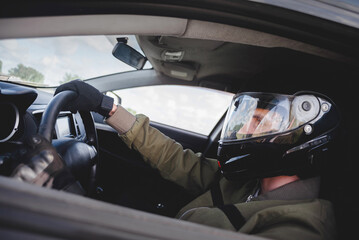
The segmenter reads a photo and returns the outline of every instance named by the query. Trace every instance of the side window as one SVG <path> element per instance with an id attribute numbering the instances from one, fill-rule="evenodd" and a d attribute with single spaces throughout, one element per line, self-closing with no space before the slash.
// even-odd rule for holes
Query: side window
<path id="1" fill-rule="evenodd" d="M 152 121 L 186 130 L 205 135 L 209 135 L 212 130 L 226 111 L 231 101 L 233 94 L 206 88 L 172 85 L 157 85 L 155 86 L 149 86 L 125 89 L 114 91 L 115 94 L 121 97 L 121 105 L 133 114 L 137 114 L 141 113 L 147 115 Z"/>

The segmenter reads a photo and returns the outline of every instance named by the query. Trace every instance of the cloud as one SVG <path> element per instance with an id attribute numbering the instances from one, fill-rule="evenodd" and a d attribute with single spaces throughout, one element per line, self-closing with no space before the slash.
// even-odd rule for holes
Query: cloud
<path id="1" fill-rule="evenodd" d="M 8 71 L 8 69 L 12 68 L 17 66 L 17 64 L 22 63 L 28 59 L 29 59 L 28 49 L 21 44 L 19 44 L 18 40 L 14 39 L 9 39 L 11 40 L 4 40 L 0 41 L 0 59 L 3 63 L 3 72 Z"/>
<path id="2" fill-rule="evenodd" d="M 46 66 L 51 66 L 59 64 L 60 62 L 59 58 L 56 56 L 46 56 L 42 58 L 42 63 Z"/>
<path id="3" fill-rule="evenodd" d="M 58 38 L 53 38 L 46 44 L 51 44 L 51 47 L 54 48 L 54 54 L 58 56 L 69 56 L 75 54 L 75 53 L 78 49 L 80 45 L 80 40 L 76 37 L 60 37 Z"/>
<path id="4" fill-rule="evenodd" d="M 104 52 L 109 53 L 107 52 L 112 52 L 112 48 L 113 48 L 110 42 L 104 37 L 106 36 L 91 36 L 93 37 L 83 38 L 82 39 L 83 43 L 88 46 L 92 48 L 98 50 L 96 51 Z"/>
<path id="5" fill-rule="evenodd" d="M 1 41 L 0 48 L 3 48 L 11 51 L 16 50 L 19 46 L 18 42 L 16 40 L 10 39 L 12 40 L 5 40 Z"/>

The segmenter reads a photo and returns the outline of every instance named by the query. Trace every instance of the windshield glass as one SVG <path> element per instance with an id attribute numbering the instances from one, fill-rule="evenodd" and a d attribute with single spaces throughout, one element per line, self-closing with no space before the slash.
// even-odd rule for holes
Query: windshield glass
<path id="1" fill-rule="evenodd" d="M 55 37 L 0 40 L 0 80 L 18 82 L 29 85 L 54 87 L 71 80 L 78 79 L 86 80 L 90 78 L 122 72 L 135 70 L 134 68 L 116 59 L 112 54 L 112 50 L 116 41 L 116 37 L 128 37 L 128 44 L 135 49 L 143 54 L 137 43 L 135 36 L 105 36 L 77 36 Z M 145 68 L 151 67 L 146 64 Z"/>

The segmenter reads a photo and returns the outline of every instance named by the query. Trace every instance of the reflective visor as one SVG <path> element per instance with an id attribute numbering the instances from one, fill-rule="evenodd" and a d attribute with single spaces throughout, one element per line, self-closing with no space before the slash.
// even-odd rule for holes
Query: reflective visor
<path id="1" fill-rule="evenodd" d="M 312 95 L 301 95 L 295 96 L 264 93 L 242 93 L 236 95 L 233 99 L 231 105 L 228 110 L 221 136 L 221 140 L 239 140 L 279 133 L 294 129 L 303 125 L 316 118 L 320 112 L 320 102 L 318 98 Z"/>

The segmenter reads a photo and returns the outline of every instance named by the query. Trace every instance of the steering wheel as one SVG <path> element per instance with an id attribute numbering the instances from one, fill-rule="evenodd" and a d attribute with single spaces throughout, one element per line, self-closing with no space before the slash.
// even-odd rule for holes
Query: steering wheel
<path id="1" fill-rule="evenodd" d="M 82 139 L 67 138 L 55 140 L 52 139 L 56 121 L 61 110 L 71 101 L 77 97 L 77 93 L 73 91 L 63 91 L 54 96 L 47 106 L 43 114 L 39 127 L 38 134 L 42 136 L 51 143 L 51 142 L 65 162 L 67 166 L 74 176 L 81 184 L 84 189 L 88 192 L 92 190 L 95 170 L 95 165 L 98 161 L 98 145 L 97 134 L 92 115 L 89 111 L 79 111 L 86 131 L 86 137 Z"/>

